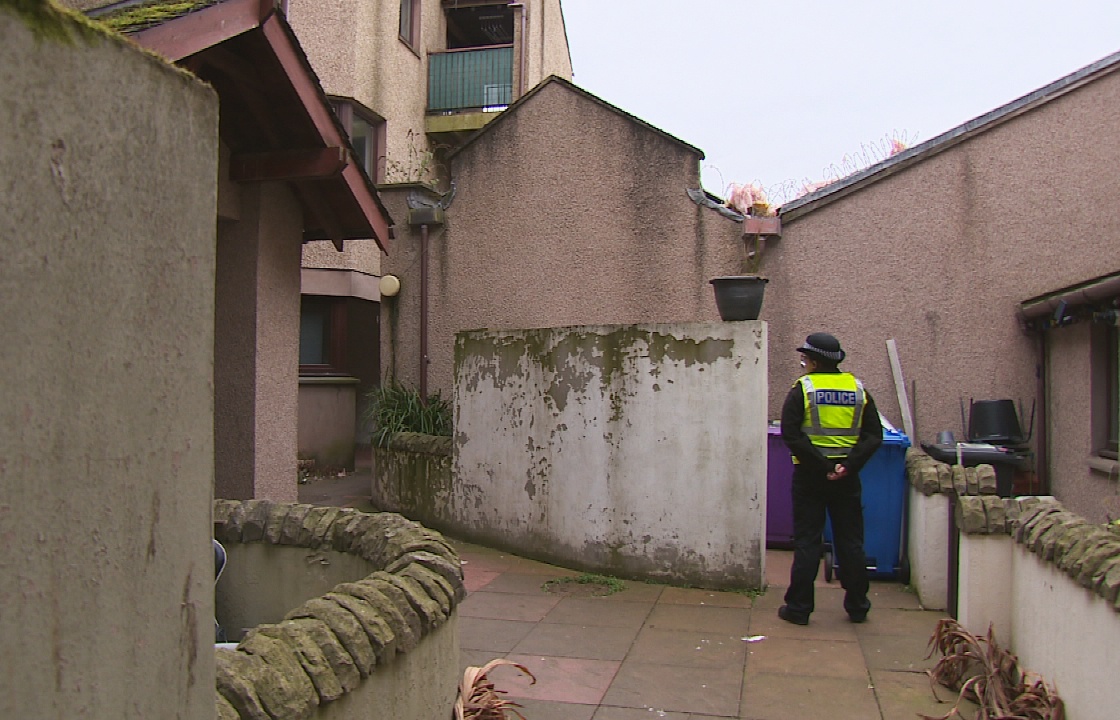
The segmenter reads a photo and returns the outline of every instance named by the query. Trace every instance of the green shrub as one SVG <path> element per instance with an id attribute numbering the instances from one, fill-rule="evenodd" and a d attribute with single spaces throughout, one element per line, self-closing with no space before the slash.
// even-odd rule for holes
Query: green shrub
<path id="1" fill-rule="evenodd" d="M 372 438 L 375 446 L 385 448 L 395 433 L 412 432 L 434 435 L 450 436 L 452 428 L 452 408 L 450 402 L 442 398 L 439 392 L 429 396 L 426 403 L 422 402 L 419 392 L 394 382 L 375 388 L 365 396 L 368 402 L 365 420 L 374 428 Z"/>

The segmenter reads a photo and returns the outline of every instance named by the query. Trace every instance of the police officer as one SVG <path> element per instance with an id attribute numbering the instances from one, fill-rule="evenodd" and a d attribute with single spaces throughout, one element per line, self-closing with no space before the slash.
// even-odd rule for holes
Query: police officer
<path id="1" fill-rule="evenodd" d="M 834 335 L 813 332 L 798 350 L 804 372 L 788 393 L 781 414 L 781 436 L 793 455 L 794 469 L 792 490 L 794 530 L 794 554 L 789 587 L 778 613 L 781 620 L 806 626 L 814 609 L 814 584 L 820 564 L 826 511 L 831 521 L 834 550 L 839 564 L 838 575 L 845 592 L 844 607 L 852 622 L 865 622 L 870 606 L 863 544 L 864 532 L 859 472 L 882 442 L 882 428 L 875 402 L 857 378 L 837 368 L 846 355 Z"/>

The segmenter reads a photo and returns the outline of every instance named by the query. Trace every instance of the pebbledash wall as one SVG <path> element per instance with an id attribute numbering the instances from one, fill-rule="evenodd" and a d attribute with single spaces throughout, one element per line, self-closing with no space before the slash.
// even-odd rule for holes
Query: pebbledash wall
<path id="1" fill-rule="evenodd" d="M 839 337 L 850 357 L 847 362 L 873 393 L 882 413 L 896 421 L 901 417 L 885 341 L 895 338 L 906 382 L 917 384 L 911 400 L 921 441 L 930 442 L 940 430 L 952 430 L 962 438 L 960 403 L 970 398 L 1023 400 L 1027 413 L 1037 394 L 1038 339 L 1022 331 L 1017 315 L 1022 301 L 1117 270 L 1120 216 L 1105 210 L 1117 195 L 1120 136 L 1114 132 L 1116 103 L 1120 101 L 1120 73 L 1115 57 L 1099 70 L 1061 82 L 974 120 L 826 189 L 781 207 L 783 239 L 767 252 L 767 273 L 770 279 L 762 318 L 770 322 L 773 374 L 769 409 L 777 416 L 785 390 L 799 373 L 794 349 L 811 330 L 827 330 Z M 1098 521 L 1120 514 L 1116 477 L 1091 467 L 1092 390 L 1085 324 L 1056 332 L 1045 376 L 1050 384 L 1045 415 L 1052 493 L 1084 517 Z M 804 281 L 807 266 L 835 269 Z M 1043 416 L 1040 404 L 1035 427 L 1035 452 Z"/>
<path id="2" fill-rule="evenodd" d="M 35 3 L 1 2 L 0 7 L 0 179 L 0 337 L 0 531 L 4 555 L 0 572 L 0 628 L 4 657 L 0 681 L 0 718 L 82 717 L 211 718 L 214 712 L 212 639 L 213 577 L 209 519 L 213 488 L 213 385 L 216 183 L 218 168 L 218 102 L 206 85 L 115 36 L 85 29 L 80 20 Z M 29 28 L 13 8 L 38 15 Z"/>
<path id="3" fill-rule="evenodd" d="M 216 719 L 341 720 L 376 717 L 422 720 L 451 716 L 460 670 L 456 607 L 466 594 L 458 555 L 439 534 L 398 515 L 255 500 L 244 501 L 216 500 L 214 504 L 214 535 L 227 549 L 228 561 L 216 590 L 216 616 L 231 640 L 240 640 L 236 648 L 216 648 Z"/>
<path id="4" fill-rule="evenodd" d="M 442 529 L 484 544 L 586 570 L 713 587 L 759 588 L 763 583 L 766 491 L 766 325 L 758 321 L 730 323 L 579 327 L 513 331 L 462 332 L 456 338 L 454 476 L 443 498 Z"/>
<path id="5" fill-rule="evenodd" d="M 428 359 L 421 364 L 420 228 L 399 227 L 392 254 L 383 258 L 382 271 L 401 276 L 400 295 L 382 302 L 382 370 L 406 385 L 418 386 L 420 369 L 427 367 L 429 387 L 447 394 L 453 383 L 455 334 L 476 328 L 507 329 L 601 325 L 707 322 L 719 319 L 709 279 L 740 272 L 743 258 L 742 223 L 693 202 L 686 191 L 698 188 L 702 151 L 649 125 L 560 78 L 551 77 L 510 107 L 454 155 L 449 165 L 457 188 L 443 225 L 430 227 Z M 394 218 L 408 217 L 404 199 L 385 198 Z"/>
<path id="6" fill-rule="evenodd" d="M 957 563 L 957 620 L 971 633 L 982 637 L 991 626 L 999 643 L 1019 656 L 1022 667 L 1045 678 L 1061 695 L 1070 718 L 1109 720 L 1120 705 L 1120 685 L 1100 681 L 1102 669 L 1120 667 L 1120 528 L 1087 521 L 1049 497 L 1000 498 L 994 495 L 994 473 L 990 467 L 968 468 L 950 467 L 912 449 L 907 459 L 911 483 L 917 494 L 911 494 L 911 519 L 925 517 L 926 531 L 915 540 L 914 523 L 911 527 L 911 552 L 922 548 L 929 557 L 913 556 L 913 579 L 924 607 L 933 587 L 942 589 L 932 594 L 934 607 L 944 607 L 944 586 L 939 586 L 948 558 L 938 552 L 938 538 L 946 537 L 950 511 L 959 533 L 959 557 Z M 927 571 L 940 563 L 941 578 L 925 576 Z M 956 496 L 952 511 L 948 497 Z"/>

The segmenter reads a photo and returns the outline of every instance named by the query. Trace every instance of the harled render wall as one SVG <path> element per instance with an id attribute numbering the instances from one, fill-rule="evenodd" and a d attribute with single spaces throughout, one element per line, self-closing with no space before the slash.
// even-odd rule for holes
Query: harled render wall
<path id="1" fill-rule="evenodd" d="M 528 20 L 530 41 L 530 48 L 527 58 L 527 89 L 531 88 L 549 76 L 554 75 L 570 80 L 574 77 L 564 22 L 561 0 L 538 0 L 532 4 Z"/>
<path id="2" fill-rule="evenodd" d="M 739 272 L 742 257 L 741 224 L 694 204 L 685 191 L 698 186 L 700 152 L 657 132 L 558 81 L 551 81 L 490 128 L 451 160 L 457 190 L 444 226 L 431 228 L 429 275 L 429 387 L 446 395 L 451 385 L 454 333 L 477 328 L 503 329 L 608 324 L 701 322 L 719 320 L 709 279 Z M 414 387 L 419 377 L 420 231 L 402 224 L 382 270 L 400 275 L 403 285 L 399 297 L 382 303 L 382 369 Z M 404 217 L 404 197 L 382 194 L 393 217 Z"/>
<path id="3" fill-rule="evenodd" d="M 218 225 L 215 349 L 215 497 L 231 499 L 261 498 L 276 501 L 295 501 L 297 486 L 298 349 L 301 227 L 300 208 L 287 187 L 280 183 L 243 184 L 239 189 L 239 215 L 236 221 L 221 220 Z"/>
<path id="4" fill-rule="evenodd" d="M 0 629 L 4 658 L 0 681 L 0 718 L 179 718 L 199 720 L 214 717 L 213 562 L 210 544 L 213 471 L 213 340 L 218 112 L 216 95 L 197 80 L 114 38 L 69 43 L 37 38 L 0 3 L 0 118 L 0 308 L 0 539 Z"/>
<path id="5" fill-rule="evenodd" d="M 907 384 L 918 383 L 914 403 L 921 442 L 932 442 L 940 429 L 962 436 L 960 399 L 1022 399 L 1028 414 L 1036 391 L 1037 340 L 1021 331 L 1016 316 L 1021 301 L 1120 269 L 1120 216 L 1111 210 L 1120 191 L 1120 135 L 1116 131 L 1115 108 L 1120 99 L 1120 72 L 1114 72 L 836 201 L 794 219 L 783 216 L 783 238 L 772 246 L 764 270 L 771 277 L 762 316 L 772 327 L 770 415 L 777 418 L 782 397 L 799 372 L 795 348 L 810 331 L 834 332 L 850 355 L 844 365 L 862 378 L 884 414 L 897 425 L 902 421 L 884 341 L 895 338 Z M 1120 515 L 1117 481 L 1089 468 L 1091 388 L 1088 375 L 1088 343 L 1078 343 L 1076 327 L 1054 331 L 1049 415 L 1052 492 L 1070 509 L 1096 521 Z"/>

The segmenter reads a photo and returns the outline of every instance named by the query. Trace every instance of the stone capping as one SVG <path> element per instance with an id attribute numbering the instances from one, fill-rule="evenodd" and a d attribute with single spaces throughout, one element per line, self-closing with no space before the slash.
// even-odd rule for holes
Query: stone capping
<path id="1" fill-rule="evenodd" d="M 387 449 L 391 450 L 449 457 L 452 455 L 453 441 L 450 436 L 441 436 L 410 432 L 400 432 L 393 435 L 389 442 Z"/>
<path id="2" fill-rule="evenodd" d="M 927 496 L 936 494 L 977 495 L 997 495 L 997 490 L 995 468 L 989 464 L 983 464 L 968 468 L 959 466 L 952 466 L 936 460 L 920 449 L 912 447 L 907 450 L 906 459 L 906 470 L 909 482 L 917 490 Z"/>
<path id="3" fill-rule="evenodd" d="M 281 623 L 261 625 L 251 630 L 235 650 L 216 648 L 216 719 L 221 720 L 297 720 L 309 717 L 317 706 L 340 698 L 381 666 L 416 647 L 422 638 L 441 626 L 466 595 L 459 556 L 440 534 L 394 513 L 365 513 L 352 509 L 252 500 L 214 500 L 214 537 L 224 544 L 257 542 L 313 549 L 327 549 L 357 555 L 379 569 L 364 578 L 342 584 L 290 611 Z"/>
<path id="4" fill-rule="evenodd" d="M 1034 498 L 1040 502 L 1022 508 L 1011 532 L 1014 540 L 1043 560 L 1054 564 L 1079 585 L 1099 595 L 1116 610 L 1120 612 L 1120 525 L 1092 523 L 1069 511 L 1053 500 Z"/>

